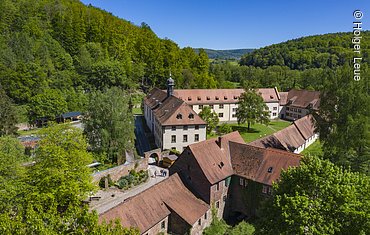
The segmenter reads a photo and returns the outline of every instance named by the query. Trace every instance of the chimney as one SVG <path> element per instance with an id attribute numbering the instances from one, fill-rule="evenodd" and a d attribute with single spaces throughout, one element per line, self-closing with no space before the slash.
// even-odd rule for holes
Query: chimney
<path id="1" fill-rule="evenodd" d="M 222 149 L 222 138 L 223 137 L 219 136 L 216 142 L 220 149 Z"/>

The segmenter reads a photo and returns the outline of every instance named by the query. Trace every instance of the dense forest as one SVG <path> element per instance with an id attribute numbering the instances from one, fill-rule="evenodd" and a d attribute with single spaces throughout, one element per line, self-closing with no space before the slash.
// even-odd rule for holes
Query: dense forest
<path id="1" fill-rule="evenodd" d="M 19 105 L 27 105 L 22 111 L 28 110 L 31 116 L 44 115 L 40 112 L 34 115 L 40 100 L 54 100 L 47 106 L 54 107 L 54 114 L 68 111 L 81 110 L 83 103 L 78 102 L 85 93 L 94 90 L 102 90 L 114 86 L 134 90 L 142 84 L 146 86 L 163 86 L 170 73 L 176 80 L 177 87 L 216 87 L 216 83 L 209 74 L 208 70 L 209 66 L 207 54 L 201 50 L 197 55 L 192 48 L 180 49 L 177 44 L 168 39 L 159 39 L 146 23 L 138 26 L 92 6 L 86 6 L 76 0 L 38 0 L 34 1 L 20 0 L 5 0 L 0 2 L 0 85 L 11 99 Z"/>
<path id="2" fill-rule="evenodd" d="M 335 33 L 331 34 L 319 35 L 305 37 L 265 47 L 243 56 L 240 62 L 241 65 L 253 66 L 263 68 L 276 65 L 281 66 L 286 66 L 292 69 L 296 69 L 301 70 L 313 68 L 333 68 L 352 63 L 353 57 L 354 55 L 352 41 L 353 33 Z M 364 31 L 360 34 L 362 35 L 361 44 L 362 63 L 370 64 L 370 31 Z"/>
<path id="3" fill-rule="evenodd" d="M 204 49 L 210 59 L 229 60 L 240 60 L 242 56 L 253 51 L 255 49 L 237 49 L 221 50 L 205 49 L 207 48 Z M 203 48 L 195 48 L 194 50 L 198 53 Z"/>
<path id="4" fill-rule="evenodd" d="M 234 63 L 226 61 L 219 63 L 212 63 L 210 67 L 210 72 L 217 82 L 219 87 L 233 87 L 236 85 L 243 86 L 251 84 L 258 87 L 272 87 L 277 86 L 279 90 L 286 91 L 293 88 L 315 90 L 320 90 L 323 88 L 325 79 L 328 77 L 328 73 L 344 66 L 353 66 L 352 62 L 354 55 L 352 41 L 353 33 L 335 33 L 305 37 L 265 47 L 254 51 L 243 56 L 238 65 Z M 367 70 L 370 63 L 370 31 L 363 31 L 361 34 L 362 38 L 361 45 L 361 73 L 363 77 L 369 76 Z"/>

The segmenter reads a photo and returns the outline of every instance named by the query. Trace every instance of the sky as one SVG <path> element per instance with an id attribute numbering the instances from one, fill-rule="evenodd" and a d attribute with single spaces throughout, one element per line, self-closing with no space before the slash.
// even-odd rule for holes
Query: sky
<path id="1" fill-rule="evenodd" d="M 363 30 L 370 30 L 370 0 L 236 0 L 115 0 L 81 0 L 85 4 L 90 4 L 105 10 L 118 17 L 139 25 L 143 22 L 147 23 L 160 38 L 168 38 L 175 42 L 181 47 L 189 46 L 194 48 L 225 49 L 258 48 L 304 36 L 340 32 L 349 32 L 353 30 L 353 22 L 357 21 L 353 15 L 354 10 L 359 10 L 364 14 L 361 20 Z"/>

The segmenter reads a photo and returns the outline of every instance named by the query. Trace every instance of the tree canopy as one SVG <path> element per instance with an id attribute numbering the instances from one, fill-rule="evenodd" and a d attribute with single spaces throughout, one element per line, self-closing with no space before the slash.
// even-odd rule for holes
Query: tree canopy
<path id="1" fill-rule="evenodd" d="M 248 130 L 250 130 L 250 126 L 256 122 L 260 122 L 266 124 L 270 123 L 269 122 L 269 114 L 267 105 L 264 102 L 262 97 L 258 94 L 256 92 L 254 89 L 248 89 L 243 93 L 242 93 L 239 99 L 238 106 L 236 113 L 238 124 L 247 123 L 248 127 Z"/>
<path id="2" fill-rule="evenodd" d="M 91 6 L 85 6 L 80 1 L 62 0 L 58 1 L 50 0 L 37 0 L 32 2 L 25 0 L 5 0 L 0 2 L 0 50 L 0 84 L 10 98 L 18 105 L 31 104 L 31 120 L 45 116 L 53 118 L 61 112 L 76 111 L 83 111 L 81 106 L 74 106 L 76 100 L 67 98 L 64 94 L 73 94 L 78 97 L 92 90 L 104 90 L 114 86 L 126 89 L 135 89 L 140 86 L 147 87 L 157 86 L 163 88 L 170 72 L 175 79 L 178 88 L 205 88 L 216 87 L 216 83 L 208 70 L 208 56 L 203 50 L 197 53 L 191 48 L 181 48 L 174 42 L 168 39 L 160 39 L 145 22 L 139 27 L 128 21 L 120 19 L 105 11 Z M 191 77 L 195 78 L 191 81 L 186 79 Z M 40 101 L 44 101 L 45 105 L 41 105 Z"/>
<path id="3" fill-rule="evenodd" d="M 0 136 L 7 135 L 15 134 L 17 130 L 18 129 L 14 126 L 17 124 L 17 117 L 16 110 L 12 101 L 5 93 L 1 88 L 1 85 L 0 88 Z"/>
<path id="4" fill-rule="evenodd" d="M 317 122 L 317 129 L 320 134 L 320 140 L 323 144 L 324 157 L 331 160 L 333 163 L 370 175 L 370 166 L 369 143 L 370 139 L 369 132 L 369 105 L 370 101 L 366 78 L 359 81 L 353 80 L 353 70 L 346 66 L 329 73 L 322 91 L 320 103 L 320 111 L 315 114 Z"/>
<path id="5" fill-rule="evenodd" d="M 299 167 L 289 169 L 281 174 L 280 181 L 274 185 L 274 196 L 267 201 L 260 213 L 261 230 L 261 234 L 369 234 L 370 230 L 370 197 L 369 193 L 370 187 L 370 181 L 368 177 L 360 173 L 355 173 L 336 166 L 327 160 L 321 160 L 315 157 L 305 157 Z"/>
<path id="6" fill-rule="evenodd" d="M 82 202 L 95 188 L 92 182 L 90 169 L 86 166 L 93 160 L 91 154 L 87 152 L 87 144 L 81 130 L 69 127 L 64 124 L 43 129 L 41 133 L 43 137 L 36 152 L 34 162 L 30 164 L 25 164 L 24 150 L 17 139 L 9 137 L 0 137 L 0 180 L 2 187 L 0 198 L 0 234 L 127 234 L 139 234 L 139 230 L 123 228 L 120 224 L 99 224 L 97 213 L 89 213 L 88 206 Z"/>
<path id="7" fill-rule="evenodd" d="M 129 106 L 130 100 L 130 95 L 126 92 L 119 88 L 114 87 L 102 92 L 100 91 L 92 92 L 87 106 L 83 121 L 84 125 L 84 130 L 88 139 L 91 149 L 96 154 L 96 158 L 103 161 L 105 160 L 111 163 L 117 163 L 119 164 L 124 162 L 125 151 L 132 152 L 134 148 L 134 121 L 132 113 Z"/>
<path id="8" fill-rule="evenodd" d="M 213 111 L 213 113 L 211 109 L 209 106 L 205 106 L 199 114 L 199 115 L 207 124 L 207 133 L 209 133 L 213 130 L 215 129 L 219 122 L 218 114 Z"/>

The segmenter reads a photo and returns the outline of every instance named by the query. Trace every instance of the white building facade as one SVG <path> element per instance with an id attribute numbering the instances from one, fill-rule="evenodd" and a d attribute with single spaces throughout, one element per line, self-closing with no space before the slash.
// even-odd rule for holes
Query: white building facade
<path id="1" fill-rule="evenodd" d="M 240 95 L 244 92 L 244 89 L 184 89 L 180 90 L 175 90 L 173 95 L 189 104 L 196 113 L 199 114 L 203 108 L 207 106 L 218 115 L 220 122 L 237 122 L 236 112 L 238 107 L 238 103 Z M 275 119 L 279 117 L 279 109 L 280 111 L 279 102 L 280 98 L 278 93 L 277 88 L 262 88 L 255 91 L 260 94 L 268 108 L 270 119 Z"/>
<path id="2" fill-rule="evenodd" d="M 170 149 L 180 152 L 190 144 L 206 140 L 206 124 L 188 104 L 174 96 L 173 95 L 173 89 L 174 83 L 171 77 L 168 81 L 168 87 L 167 92 L 155 88 L 144 98 L 144 115 L 147 125 L 151 131 L 153 133 L 156 145 L 163 150 Z"/>

